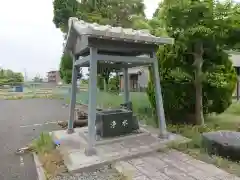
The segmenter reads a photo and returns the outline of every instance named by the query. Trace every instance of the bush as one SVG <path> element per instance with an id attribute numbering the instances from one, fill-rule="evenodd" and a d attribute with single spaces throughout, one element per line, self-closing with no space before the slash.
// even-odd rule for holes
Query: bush
<path id="1" fill-rule="evenodd" d="M 104 90 L 104 78 L 100 75 L 98 75 L 97 78 L 97 86 L 99 89 L 100 90 Z"/>
<path id="2" fill-rule="evenodd" d="M 177 44 L 173 46 L 165 46 L 158 51 L 159 62 L 159 68 L 161 83 L 163 98 L 165 112 L 167 120 L 171 120 L 173 122 L 185 122 L 192 121 L 195 113 L 195 89 L 193 80 L 194 76 L 192 62 L 193 64 L 193 57 L 184 52 L 184 48 Z M 211 52 L 205 52 L 204 56 L 203 73 L 204 71 L 203 82 L 203 108 L 204 114 L 213 113 L 211 112 L 222 113 L 231 105 L 233 90 L 234 92 L 237 80 L 235 71 L 230 60 L 229 59 L 227 54 L 221 50 L 213 48 Z M 152 72 L 150 68 L 150 80 L 148 84 L 147 92 L 149 100 L 154 110 L 156 109 L 155 98 L 155 87 L 153 84 Z"/>
<path id="3" fill-rule="evenodd" d="M 41 133 L 39 137 L 33 141 L 31 145 L 30 144 L 31 149 L 32 149 L 37 153 L 45 153 L 50 151 L 54 149 L 55 147 L 54 142 L 52 140 L 51 135 L 50 137 L 49 133 Z"/>
<path id="4" fill-rule="evenodd" d="M 117 93 L 119 92 L 120 88 L 119 86 L 120 84 L 119 76 L 113 76 L 115 77 L 111 77 L 109 80 L 109 86 L 108 87 L 110 92 Z"/>

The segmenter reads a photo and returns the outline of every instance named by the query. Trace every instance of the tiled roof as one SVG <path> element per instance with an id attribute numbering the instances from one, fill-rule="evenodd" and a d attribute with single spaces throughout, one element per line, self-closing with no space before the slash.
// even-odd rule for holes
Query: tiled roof
<path id="1" fill-rule="evenodd" d="M 96 23 L 88 23 L 79 19 L 75 17 L 70 17 L 68 23 L 68 27 L 69 27 L 66 44 L 65 43 L 65 48 L 68 48 L 69 44 L 73 44 L 71 42 L 76 38 L 73 34 L 76 32 L 78 36 L 84 36 L 84 35 L 102 38 L 105 39 L 116 39 L 124 41 L 143 42 L 143 43 L 152 44 L 174 44 L 174 40 L 173 38 L 165 37 L 157 37 L 151 34 L 150 34 L 149 30 L 136 30 L 128 28 L 116 27 L 115 27 L 108 25 L 100 25 Z"/>

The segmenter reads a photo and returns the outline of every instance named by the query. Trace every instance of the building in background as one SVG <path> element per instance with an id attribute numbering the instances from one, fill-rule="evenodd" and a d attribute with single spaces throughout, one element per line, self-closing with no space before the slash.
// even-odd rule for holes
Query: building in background
<path id="1" fill-rule="evenodd" d="M 59 71 L 50 71 L 48 72 L 47 73 L 47 81 L 50 83 L 56 83 L 57 84 L 61 82 L 60 74 Z"/>
<path id="2" fill-rule="evenodd" d="M 234 51 L 228 51 L 228 52 L 230 56 L 231 62 L 232 60 L 233 66 L 234 66 L 238 76 L 238 78 L 236 88 L 236 92 L 235 90 L 234 96 L 237 97 L 237 100 L 240 100 L 240 52 Z"/>
<path id="3" fill-rule="evenodd" d="M 149 78 L 149 74 L 148 67 L 133 67 L 135 68 L 130 68 L 128 69 L 129 79 L 129 90 L 132 91 L 137 91 L 141 92 L 146 90 L 148 83 Z M 120 73 L 120 90 L 123 91 L 124 89 L 124 80 L 123 73 Z"/>

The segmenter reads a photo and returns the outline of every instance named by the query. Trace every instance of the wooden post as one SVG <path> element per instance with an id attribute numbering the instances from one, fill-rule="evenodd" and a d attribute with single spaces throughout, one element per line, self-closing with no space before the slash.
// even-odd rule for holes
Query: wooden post
<path id="1" fill-rule="evenodd" d="M 130 99 L 130 96 L 129 93 L 130 95 L 129 90 L 129 79 L 128 68 L 124 68 L 123 71 L 124 85 L 124 103 L 128 103 Z"/>

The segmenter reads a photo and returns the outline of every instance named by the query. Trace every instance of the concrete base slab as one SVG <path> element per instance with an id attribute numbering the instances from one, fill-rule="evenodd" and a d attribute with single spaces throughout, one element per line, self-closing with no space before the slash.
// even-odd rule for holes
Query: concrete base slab
<path id="1" fill-rule="evenodd" d="M 139 157 L 166 147 L 166 144 L 173 140 L 177 140 L 178 136 L 170 134 L 168 139 L 161 139 L 142 129 L 142 133 L 134 134 L 122 137 L 113 138 L 109 139 L 103 139 L 97 142 L 95 146 L 96 154 L 92 156 L 88 156 L 84 153 L 87 147 L 87 141 L 86 134 L 87 128 L 86 127 L 82 128 L 76 128 L 74 134 L 67 134 L 65 130 L 55 131 L 52 134 L 54 140 L 58 140 L 60 143 L 60 147 L 59 149 L 64 158 L 64 162 L 66 166 L 70 172 L 76 172 L 91 171 L 103 165 L 110 164 L 114 163 L 118 161 Z"/>
<path id="2" fill-rule="evenodd" d="M 92 156 L 97 154 L 96 149 L 92 147 L 93 148 L 86 148 L 85 151 L 85 155 L 88 156 Z"/>
<path id="3" fill-rule="evenodd" d="M 67 133 L 70 134 L 74 133 L 74 129 L 67 129 Z"/>

